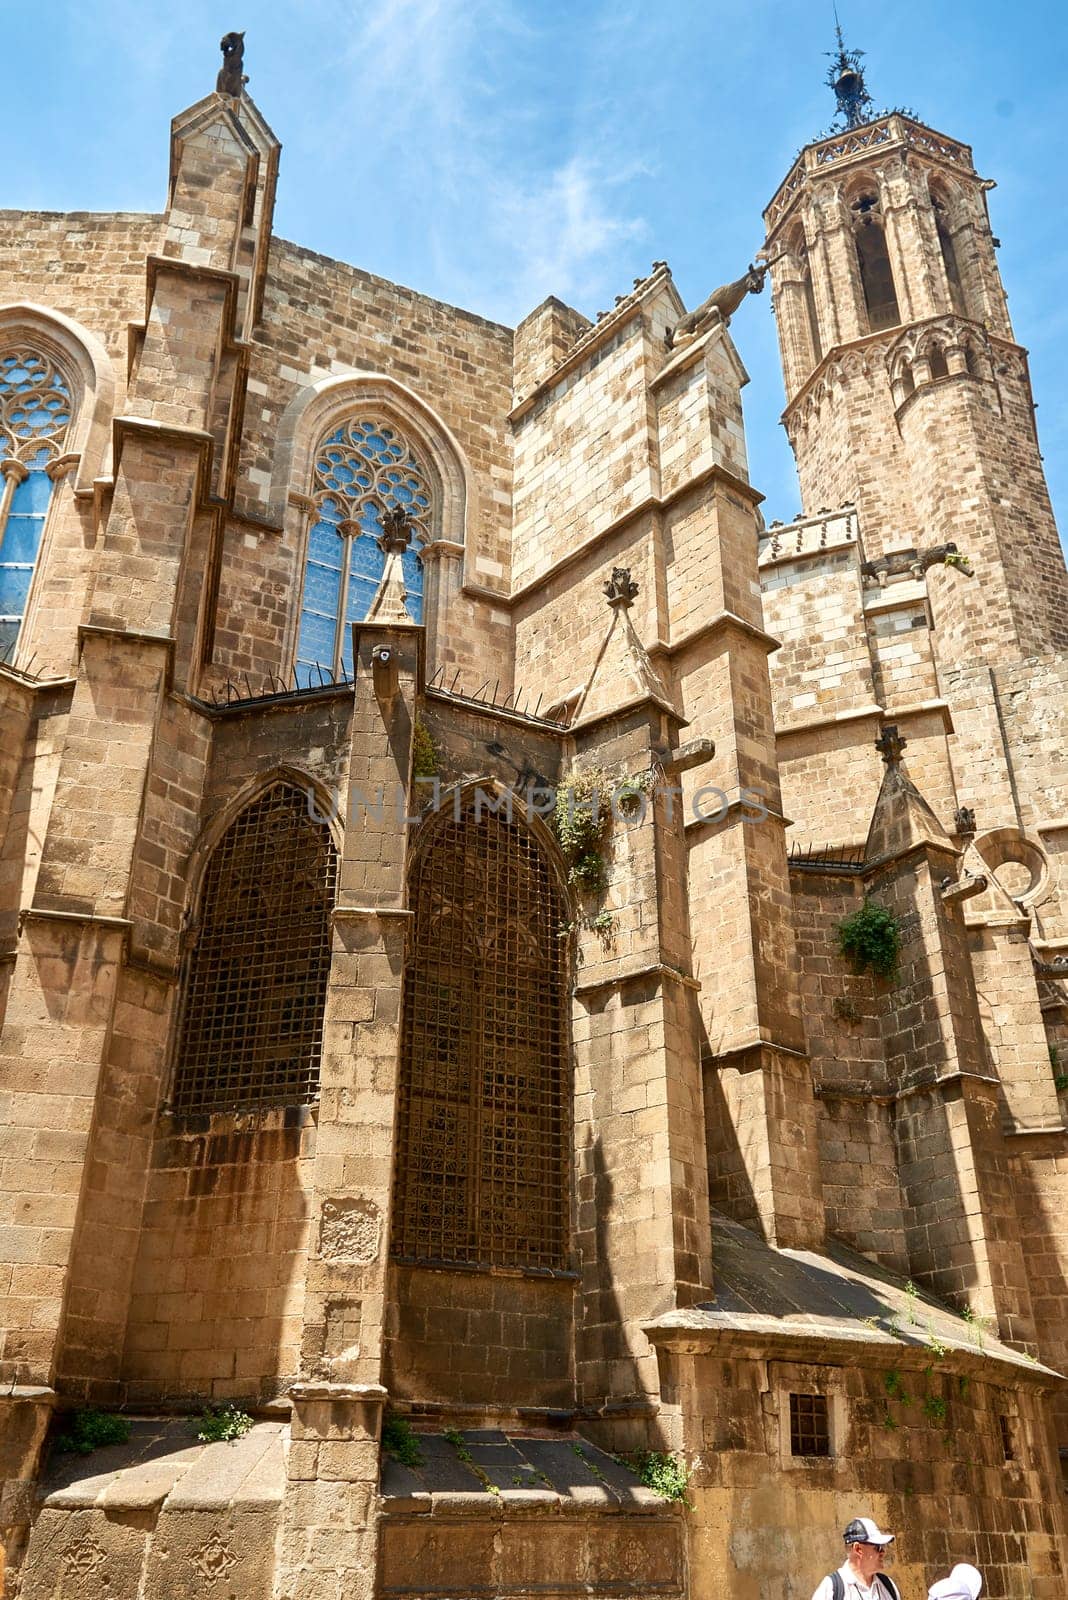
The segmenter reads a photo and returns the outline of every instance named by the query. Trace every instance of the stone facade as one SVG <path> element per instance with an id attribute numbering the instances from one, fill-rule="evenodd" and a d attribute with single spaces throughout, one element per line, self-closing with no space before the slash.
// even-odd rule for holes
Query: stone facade
<path id="1" fill-rule="evenodd" d="M 748 379 L 722 318 L 671 348 L 684 307 L 662 262 L 596 324 L 551 298 L 512 331 L 272 237 L 279 143 L 253 102 L 215 93 L 174 119 L 168 206 L 159 216 L 0 215 L 1 399 L 8 428 L 35 352 L 62 376 L 66 433 L 40 460 L 2 459 L 6 528 L 24 539 L 29 477 L 48 508 L 0 678 L 0 1375 L 0 1520 L 11 1595 L 241 1593 L 310 1600 L 377 1594 L 806 1596 L 837 1558 L 836 1531 L 858 1511 L 900 1530 L 899 1574 L 916 1586 L 965 1557 L 985 1568 L 990 1600 L 1056 1600 L 1067 1570 L 1057 1448 L 1068 1451 L 1068 1205 L 1068 587 L 1034 436 L 1026 354 L 1014 343 L 971 152 L 896 113 L 806 149 L 767 210 L 767 247 L 805 515 L 766 529 L 747 470 L 739 391 Z M 431 488 L 420 558 L 337 510 L 363 469 L 346 442 L 354 419 L 410 448 Z M 130 1441 L 72 1468 L 53 1447 L 64 1413 L 87 1404 L 136 1416 Z M 891 912 L 900 944 L 893 978 L 850 967 L 838 927 L 866 904 Z M 258 1421 L 239 1448 L 197 1445 L 184 1418 L 209 1403 L 244 1405 Z M 672 1451 L 687 1466 L 685 1509 L 650 1494 L 617 1458 Z M 376 571 L 373 603 L 349 606 L 346 576 L 357 553 Z M 336 655 L 308 669 L 302 630 L 327 617 Z M 401 473 L 369 516 L 405 501 Z"/>

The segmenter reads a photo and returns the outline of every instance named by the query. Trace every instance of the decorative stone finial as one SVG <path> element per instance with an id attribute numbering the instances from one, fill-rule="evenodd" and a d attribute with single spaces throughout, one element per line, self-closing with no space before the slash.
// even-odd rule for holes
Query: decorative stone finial
<path id="1" fill-rule="evenodd" d="M 967 807 L 959 807 L 955 814 L 955 820 L 954 831 L 958 837 L 969 838 L 974 836 L 976 832 L 976 815 L 974 809 Z"/>
<path id="2" fill-rule="evenodd" d="M 217 77 L 216 92 L 232 98 L 239 98 L 249 78 L 243 74 L 244 36 L 243 32 L 227 32 L 220 41 L 220 46 L 223 56 L 223 65 Z"/>
<path id="3" fill-rule="evenodd" d="M 383 574 L 367 615 L 366 621 L 410 624 L 412 619 L 406 607 L 407 596 L 403 568 L 403 557 L 409 546 L 413 524 L 404 506 L 393 504 L 381 514 L 382 531 L 377 540 L 378 545 L 385 555 Z"/>
<path id="4" fill-rule="evenodd" d="M 629 568 L 614 567 L 611 579 L 604 584 L 603 591 L 611 608 L 615 609 L 621 607 L 628 609 L 639 592 L 639 585 L 632 580 Z"/>
<path id="5" fill-rule="evenodd" d="M 897 725 L 886 725 L 875 745 L 880 752 L 884 761 L 888 767 L 897 766 L 900 762 L 908 741 L 900 735 Z"/>
<path id="6" fill-rule="evenodd" d="M 867 89 L 861 64 L 865 52 L 846 49 L 840 24 L 836 15 L 837 50 L 828 53 L 832 62 L 826 81 L 835 94 L 837 103 L 837 116 L 842 119 L 843 130 L 856 128 L 871 120 L 872 98 Z"/>
<path id="7" fill-rule="evenodd" d="M 380 547 L 387 555 L 392 552 L 402 554 L 408 549 L 412 531 L 412 521 L 406 509 L 398 504 L 394 504 L 384 511 L 381 517 L 382 531 L 377 541 Z"/>

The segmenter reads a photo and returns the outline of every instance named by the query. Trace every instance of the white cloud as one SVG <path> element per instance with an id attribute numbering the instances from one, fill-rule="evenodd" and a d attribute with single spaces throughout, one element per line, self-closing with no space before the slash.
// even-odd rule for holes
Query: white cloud
<path id="1" fill-rule="evenodd" d="M 575 153 L 561 167 L 525 185 L 507 176 L 495 179 L 491 188 L 491 219 L 497 255 L 507 246 L 511 257 L 510 289 L 505 293 L 508 304 L 502 308 L 512 320 L 521 317 L 548 294 L 586 302 L 618 285 L 618 269 L 613 272 L 612 256 L 624 242 L 642 237 L 647 229 L 641 218 L 628 216 L 615 200 L 629 173 L 608 176 L 594 159 Z"/>

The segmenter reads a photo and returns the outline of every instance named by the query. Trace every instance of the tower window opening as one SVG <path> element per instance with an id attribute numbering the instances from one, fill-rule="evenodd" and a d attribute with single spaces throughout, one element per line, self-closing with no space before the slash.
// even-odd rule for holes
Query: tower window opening
<path id="1" fill-rule="evenodd" d="M 411 869 L 411 900 L 414 916 L 405 985 L 392 1248 L 399 1259 L 480 1267 L 564 1269 L 569 1246 L 570 1081 L 565 950 L 558 931 L 568 912 L 549 863 L 533 832 L 521 820 L 478 814 L 479 792 L 456 814 L 426 824 L 435 830 Z"/>
<path id="2" fill-rule="evenodd" d="M 900 324 L 900 311 L 877 198 L 867 193 L 854 202 L 854 242 L 870 332 L 874 332 Z"/>
<path id="3" fill-rule="evenodd" d="M 935 379 L 947 377 L 949 370 L 945 353 L 941 346 L 933 345 L 929 352 L 929 361 L 931 378 Z"/>
<path id="4" fill-rule="evenodd" d="M 801 282 L 814 360 L 817 365 L 823 356 L 823 351 L 811 273 L 807 252 L 801 254 L 801 265 L 802 273 Z"/>
<path id="5" fill-rule="evenodd" d="M 942 200 L 935 198 L 933 202 L 936 227 L 952 308 L 960 316 L 969 316 L 969 310 L 954 239 L 946 220 L 946 207 Z"/>

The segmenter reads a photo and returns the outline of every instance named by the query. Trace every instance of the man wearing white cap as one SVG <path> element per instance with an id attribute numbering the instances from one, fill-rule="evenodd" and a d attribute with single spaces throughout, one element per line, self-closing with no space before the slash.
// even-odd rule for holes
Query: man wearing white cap
<path id="1" fill-rule="evenodd" d="M 846 1559 L 838 1570 L 824 1578 L 811 1600 L 901 1600 L 897 1588 L 883 1570 L 886 1549 L 894 1540 L 895 1535 L 883 1533 L 870 1518 L 854 1518 L 846 1527 L 843 1535 L 846 1548 Z"/>

